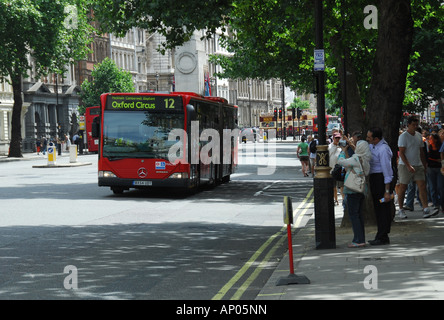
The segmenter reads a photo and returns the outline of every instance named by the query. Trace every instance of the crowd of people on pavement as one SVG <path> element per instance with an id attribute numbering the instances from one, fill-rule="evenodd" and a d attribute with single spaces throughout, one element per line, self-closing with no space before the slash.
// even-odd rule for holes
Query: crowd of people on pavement
<path id="1" fill-rule="evenodd" d="M 72 142 L 68 134 L 63 135 L 63 137 L 52 137 L 48 139 L 46 136 L 41 136 L 40 138 L 36 139 L 36 151 L 38 155 L 41 153 L 44 155 L 46 154 L 47 150 L 49 144 L 55 145 L 56 149 L 60 152 L 63 150 L 68 150 L 72 143 L 78 146 L 77 147 L 79 150 L 79 145 L 81 141 L 81 137 L 80 137 L 79 133 L 75 133 L 72 139 Z"/>
<path id="2" fill-rule="evenodd" d="M 334 182 L 334 205 L 339 205 L 338 194 L 342 195 L 343 205 L 347 210 L 351 223 L 354 236 L 352 242 L 347 246 L 354 248 L 366 246 L 363 213 L 364 197 L 370 196 L 373 204 L 377 226 L 377 233 L 374 240 L 367 241 L 371 245 L 385 245 L 390 243 L 389 235 L 392 221 L 396 217 L 400 219 L 407 219 L 407 211 L 414 211 L 414 204 L 421 206 L 424 218 L 428 218 L 438 215 L 440 211 L 444 214 L 444 126 L 425 126 L 421 129 L 418 117 L 412 116 L 407 119 L 407 126 L 400 131 L 398 141 L 398 152 L 394 154 L 384 138 L 381 128 L 375 127 L 368 130 L 366 134 L 355 132 L 347 136 L 339 130 L 334 130 L 331 136 L 327 138 L 329 154 L 329 164 Z M 309 147 L 319 144 L 317 136 L 309 136 L 307 144 L 304 139 L 301 149 L 298 146 L 298 154 L 303 165 L 303 173 L 306 177 L 310 172 L 314 177 L 314 169 L 316 157 L 316 149 Z M 398 206 L 397 215 L 393 214 L 394 204 Z"/>

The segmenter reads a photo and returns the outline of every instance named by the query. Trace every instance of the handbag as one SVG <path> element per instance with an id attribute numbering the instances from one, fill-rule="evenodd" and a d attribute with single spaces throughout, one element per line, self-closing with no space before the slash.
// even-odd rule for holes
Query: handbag
<path id="1" fill-rule="evenodd" d="M 333 169 L 331 174 L 333 178 L 337 181 L 344 181 L 345 174 L 344 169 L 341 165 L 338 164 L 337 163 Z"/>
<path id="2" fill-rule="evenodd" d="M 361 160 L 358 156 L 360 168 L 361 173 L 359 174 L 352 168 L 345 180 L 344 185 L 346 187 L 352 191 L 356 192 L 357 193 L 364 193 L 365 185 L 365 176 L 363 172 L 361 161 Z"/>

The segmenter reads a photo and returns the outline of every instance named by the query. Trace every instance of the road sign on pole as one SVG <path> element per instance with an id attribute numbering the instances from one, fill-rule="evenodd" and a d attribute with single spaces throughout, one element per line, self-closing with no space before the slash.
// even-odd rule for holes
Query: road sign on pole
<path id="1" fill-rule="evenodd" d="M 325 56 L 324 49 L 315 49 L 314 52 L 314 71 L 324 71 L 325 69 Z"/>

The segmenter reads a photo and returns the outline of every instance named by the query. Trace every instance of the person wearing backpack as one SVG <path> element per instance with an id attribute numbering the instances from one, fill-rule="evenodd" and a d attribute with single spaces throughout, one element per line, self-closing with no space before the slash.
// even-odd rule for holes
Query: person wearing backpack
<path id="1" fill-rule="evenodd" d="M 313 139 L 312 140 L 309 145 L 309 151 L 310 153 L 309 158 L 310 170 L 312 174 L 312 177 L 314 177 L 315 169 L 317 146 L 319 144 L 318 139 L 318 135 L 314 135 Z"/>

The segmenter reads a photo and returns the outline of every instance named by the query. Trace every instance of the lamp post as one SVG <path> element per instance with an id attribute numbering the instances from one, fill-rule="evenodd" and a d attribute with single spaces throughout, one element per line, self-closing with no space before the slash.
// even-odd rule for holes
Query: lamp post
<path id="1" fill-rule="evenodd" d="M 159 77 L 160 77 L 158 72 L 157 71 L 155 76 L 156 80 L 156 91 L 159 91 Z"/>
<path id="2" fill-rule="evenodd" d="M 283 136 L 282 140 L 286 140 L 286 114 L 285 97 L 285 82 L 283 78 L 282 81 L 282 106 L 283 122 L 282 130 Z"/>
<path id="3" fill-rule="evenodd" d="M 252 127 L 252 122 L 251 105 L 251 89 L 252 85 L 251 83 L 251 79 L 248 79 L 248 90 L 249 104 L 249 108 L 248 106 L 249 110 L 248 112 L 249 122 L 249 127 Z"/>
<path id="4" fill-rule="evenodd" d="M 315 44 L 316 48 L 315 53 L 315 72 L 317 84 L 317 109 L 318 121 L 319 143 L 317 147 L 316 164 L 316 174 L 314 180 L 315 221 L 315 233 L 316 249 L 329 249 L 336 248 L 335 227 L 333 192 L 334 181 L 330 174 L 328 145 L 326 145 L 326 131 L 325 108 L 325 80 L 324 63 L 323 40 L 323 0 L 314 0 L 315 6 Z"/>

